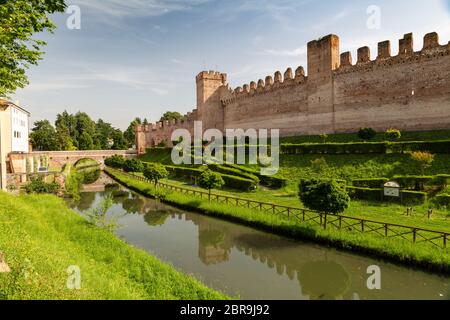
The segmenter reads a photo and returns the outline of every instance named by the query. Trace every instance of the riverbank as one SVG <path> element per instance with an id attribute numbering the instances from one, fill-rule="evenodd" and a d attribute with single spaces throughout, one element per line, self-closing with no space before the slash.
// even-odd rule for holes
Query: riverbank
<path id="1" fill-rule="evenodd" d="M 193 278 L 183 274 L 142 250 L 133 247 L 108 232 L 91 225 L 76 213 L 68 208 L 62 199 L 47 195 L 29 195 L 13 196 L 0 191 L 0 250 L 4 255 L 11 272 L 0 274 L 0 299 L 41 300 L 76 300 L 80 299 L 95 300 L 111 299 L 164 300 L 190 299 L 199 300 L 224 299 L 226 296 L 205 286 Z M 72 266 L 72 271 L 80 269 L 81 290 L 71 290 L 66 287 L 69 276 L 67 269 Z"/>
<path id="2" fill-rule="evenodd" d="M 360 252 L 391 260 L 391 261 L 443 273 L 450 274 L 450 255 L 448 249 L 443 249 L 425 244 L 413 244 L 399 239 L 383 238 L 368 234 L 362 234 L 355 232 L 351 232 L 331 230 L 325 230 L 308 222 L 300 223 L 251 209 L 234 207 L 229 205 L 210 202 L 197 197 L 179 193 L 168 192 L 165 198 L 165 202 L 182 208 L 192 210 L 258 228 L 263 230 L 297 239 L 308 240 L 355 252 Z M 159 192 L 152 185 L 129 177 L 125 174 L 107 168 L 105 172 L 129 188 L 144 195 L 152 197 Z"/>

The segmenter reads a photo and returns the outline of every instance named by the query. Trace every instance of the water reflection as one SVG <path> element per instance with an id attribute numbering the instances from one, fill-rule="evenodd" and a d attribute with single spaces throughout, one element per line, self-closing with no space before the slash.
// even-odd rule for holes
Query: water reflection
<path id="1" fill-rule="evenodd" d="M 120 213 L 124 215 L 118 222 L 123 226 L 117 234 L 135 245 L 147 250 L 187 273 L 192 274 L 208 285 L 232 295 L 239 294 L 242 298 L 255 299 L 351 299 L 355 296 L 365 299 L 441 299 L 447 297 L 450 279 L 394 265 L 378 260 L 342 252 L 316 245 L 301 243 L 255 230 L 250 228 L 201 215 L 176 209 L 153 200 L 141 197 L 131 192 L 111 187 L 102 192 L 82 194 L 81 201 L 73 208 L 83 211 L 99 202 L 102 196 L 112 195 L 116 204 L 113 208 L 115 214 Z M 373 290 L 367 288 L 367 267 L 374 264 L 381 267 L 383 290 Z"/>

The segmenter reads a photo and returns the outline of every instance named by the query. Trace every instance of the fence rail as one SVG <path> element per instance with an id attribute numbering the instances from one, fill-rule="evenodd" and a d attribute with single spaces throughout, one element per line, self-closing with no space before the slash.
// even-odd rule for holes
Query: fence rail
<path id="1" fill-rule="evenodd" d="M 347 216 L 322 213 L 300 208 L 286 206 L 231 196 L 217 194 L 199 190 L 172 185 L 167 183 L 159 182 L 158 185 L 166 189 L 211 200 L 220 203 L 246 208 L 259 210 L 266 213 L 276 215 L 282 218 L 296 221 L 302 223 L 310 223 L 327 229 L 342 230 L 377 235 L 386 238 L 394 238 L 403 239 L 416 244 L 421 243 L 428 243 L 441 248 L 447 248 L 447 243 L 450 239 L 450 233 L 446 232 L 415 227 Z M 109 168 L 109 169 L 143 182 L 151 183 L 151 181 L 144 177 Z"/>

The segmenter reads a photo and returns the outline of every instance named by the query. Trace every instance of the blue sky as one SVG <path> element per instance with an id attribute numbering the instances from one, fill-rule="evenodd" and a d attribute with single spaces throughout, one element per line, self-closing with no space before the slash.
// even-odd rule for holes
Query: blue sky
<path id="1" fill-rule="evenodd" d="M 327 1 L 323 0 L 71 0 L 67 2 L 81 7 L 81 30 L 69 30 L 66 26 L 67 14 L 58 14 L 54 18 L 58 28 L 53 35 L 40 35 L 48 42 L 44 59 L 39 66 L 29 70 L 30 86 L 17 92 L 13 99 L 32 112 L 32 121 L 46 118 L 53 121 L 57 113 L 67 110 L 71 112 L 84 111 L 96 119 L 100 117 L 123 130 L 135 116 L 146 117 L 152 121 L 158 120 L 164 111 L 171 110 L 185 113 L 195 108 L 195 77 L 201 70 L 216 70 L 228 73 L 230 85 L 234 87 L 257 80 L 278 70 L 283 71 L 288 67 L 306 66 L 306 45 L 309 41 L 331 33 L 337 34 L 341 40 L 341 52 L 350 50 L 355 58 L 357 48 L 366 45 L 371 46 L 374 57 L 378 41 L 391 40 L 394 54 L 398 51 L 398 39 L 408 32 L 414 32 L 416 51 L 421 49 L 424 33 L 435 31 L 439 32 L 441 45 L 450 41 L 450 0 L 407 1 L 401 0 L 382 1 L 348 0 Z M 372 5 L 380 6 L 381 12 L 381 29 L 369 29 L 367 8 Z"/>

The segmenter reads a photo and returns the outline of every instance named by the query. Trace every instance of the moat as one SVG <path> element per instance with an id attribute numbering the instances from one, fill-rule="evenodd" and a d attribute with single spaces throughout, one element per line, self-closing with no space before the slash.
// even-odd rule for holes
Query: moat
<path id="1" fill-rule="evenodd" d="M 116 232 L 118 236 L 130 243 L 171 264 L 184 273 L 193 275 L 207 285 L 235 297 L 246 299 L 270 299 L 291 300 L 316 299 L 450 299 L 450 277 L 436 275 L 385 262 L 381 260 L 340 251 L 322 246 L 287 239 L 233 223 L 178 209 L 141 196 L 121 188 L 99 188 L 92 192 L 83 192 L 79 202 L 70 204 L 71 207 L 82 213 L 98 205 L 103 198 L 112 196 L 114 204 L 110 211 L 111 215 L 117 217 L 120 226 Z M 381 268 L 381 290 L 368 290 L 367 285 L 367 268 L 375 264 Z"/>

